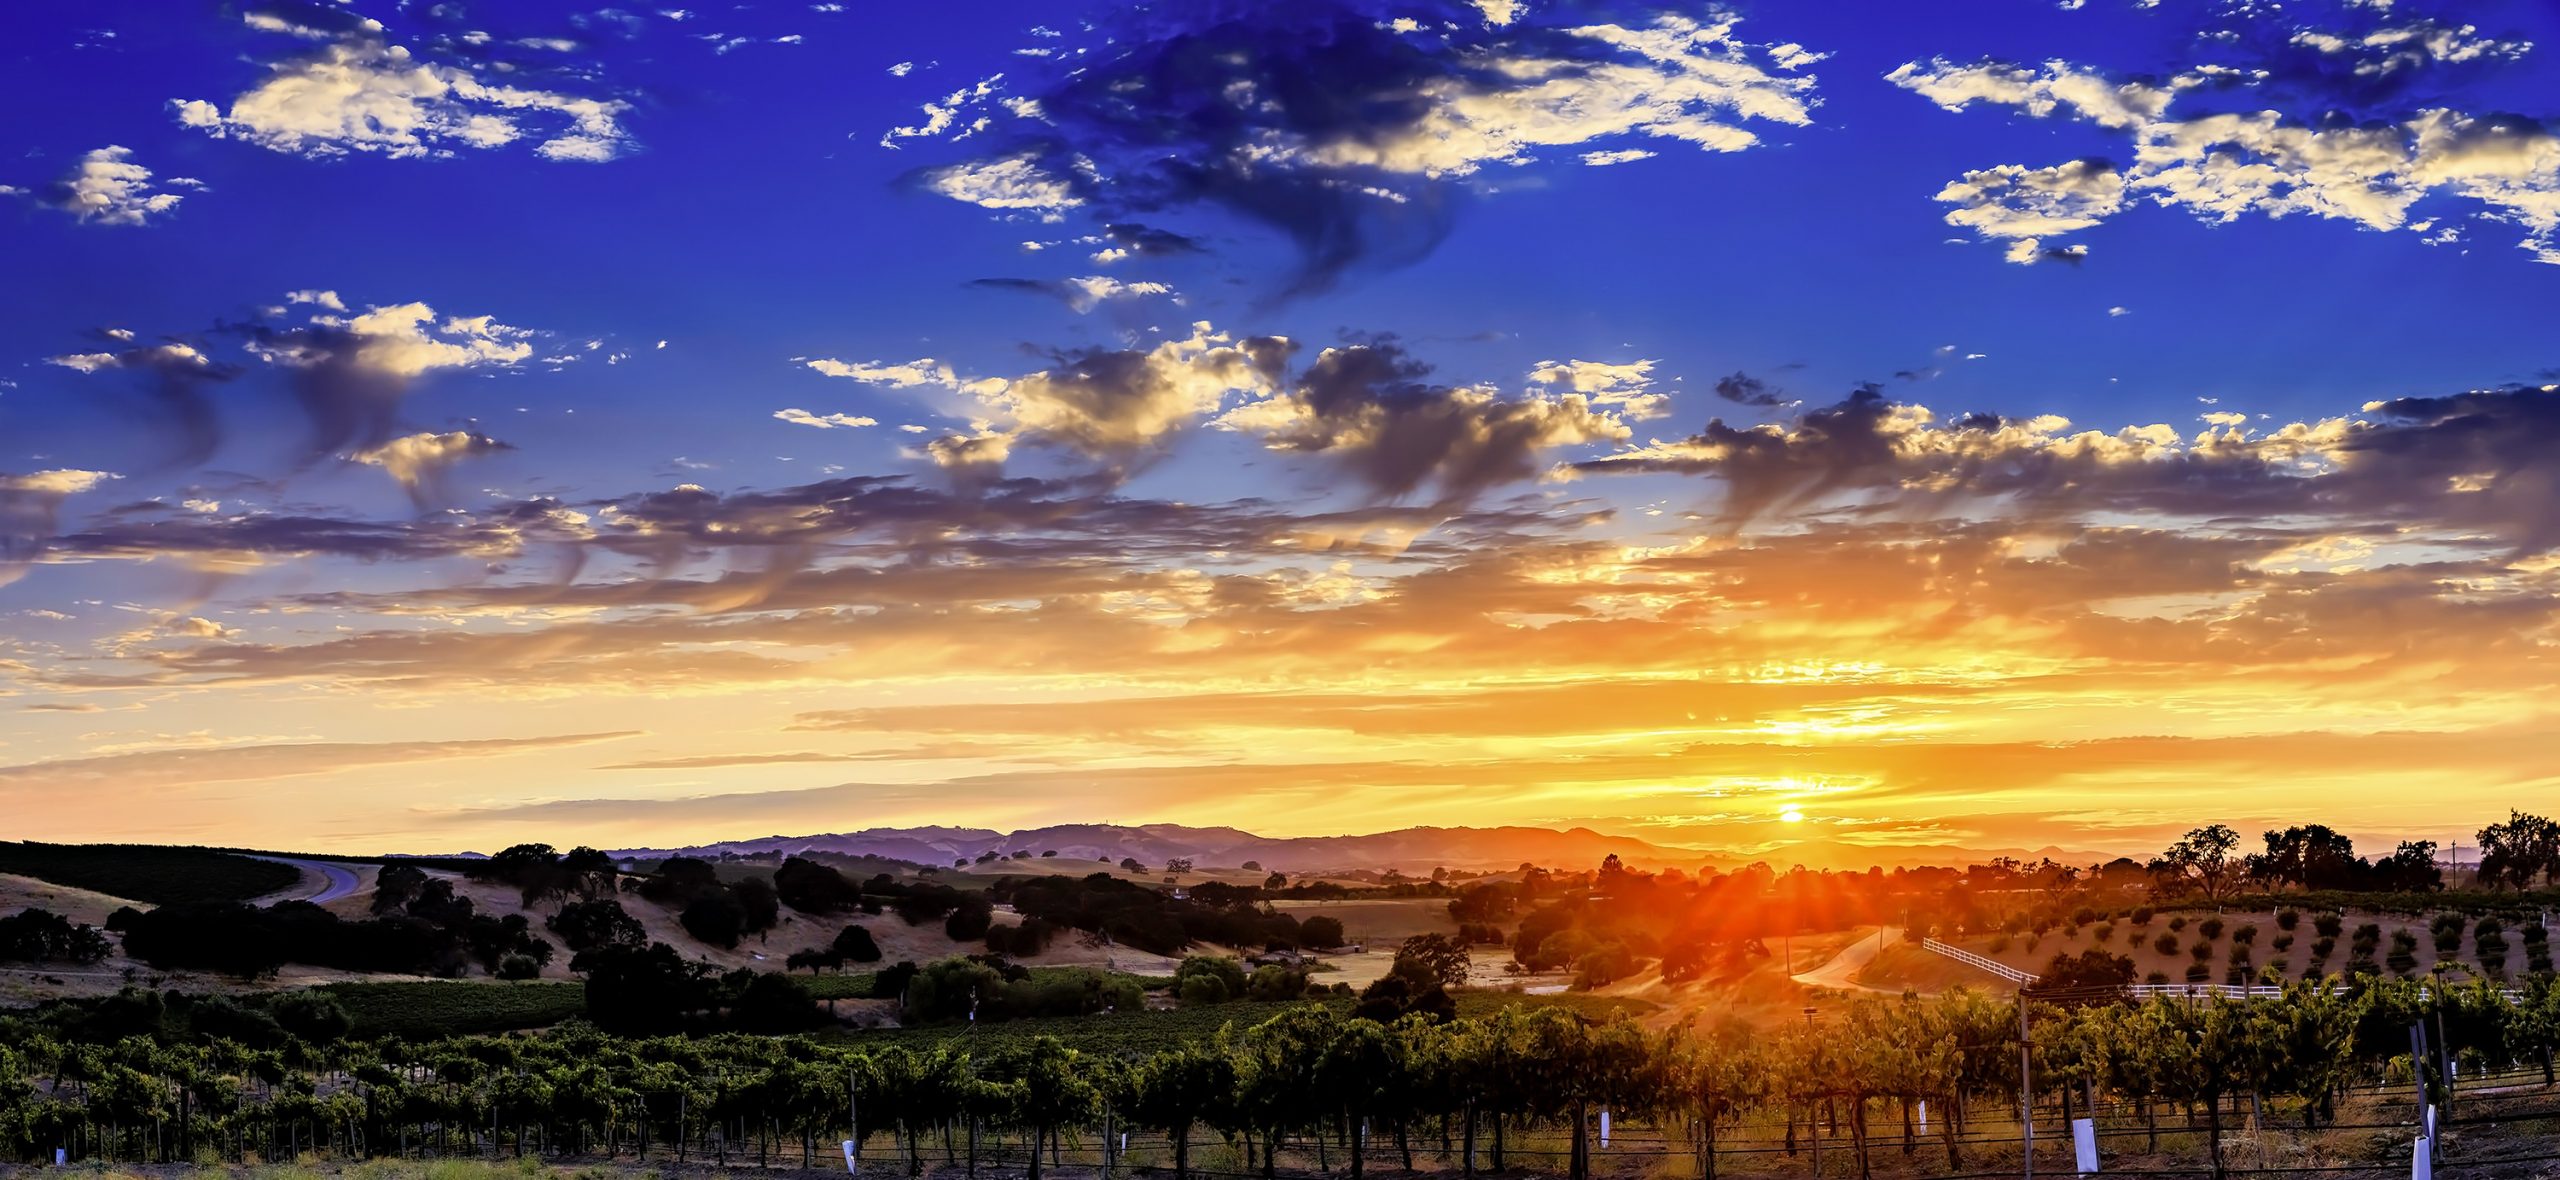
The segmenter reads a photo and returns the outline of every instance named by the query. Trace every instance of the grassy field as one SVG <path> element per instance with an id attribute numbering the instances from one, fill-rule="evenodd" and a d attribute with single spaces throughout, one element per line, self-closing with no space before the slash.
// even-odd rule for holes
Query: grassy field
<path id="1" fill-rule="evenodd" d="M 0 871 L 155 905 L 195 901 L 243 901 L 288 888 L 300 880 L 300 871 L 291 866 L 206 849 L 139 845 L 58 845 L 31 843 L 0 843 Z"/>
<path id="2" fill-rule="evenodd" d="M 584 1008 L 583 984 L 571 982 L 533 981 L 508 983 L 492 982 L 410 981 L 396 982 L 331 984 L 317 989 L 337 999 L 356 1023 L 352 1034 L 359 1037 L 390 1035 L 414 1037 L 507 1031 L 547 1026 L 580 1014 Z"/>

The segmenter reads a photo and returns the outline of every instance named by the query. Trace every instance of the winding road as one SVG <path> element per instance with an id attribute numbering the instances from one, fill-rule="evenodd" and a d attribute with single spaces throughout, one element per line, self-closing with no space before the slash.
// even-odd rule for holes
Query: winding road
<path id="1" fill-rule="evenodd" d="M 313 888 L 307 879 L 293 888 L 259 899 L 259 903 L 272 904 L 279 901 L 300 900 L 323 905 L 353 895 L 360 887 L 360 880 L 355 870 L 349 866 L 333 862 L 271 856 L 255 856 L 251 858 L 291 866 L 320 878 L 317 888 Z"/>
<path id="2" fill-rule="evenodd" d="M 1791 975 L 1791 981 L 1806 986 L 1895 994 L 1900 990 L 1875 987 L 1857 981 L 1856 975 L 1876 957 L 1882 947 L 1901 937 L 1901 927 L 1884 927 L 1878 936 L 1861 937 L 1843 948 L 1831 958 L 1808 971 Z"/>

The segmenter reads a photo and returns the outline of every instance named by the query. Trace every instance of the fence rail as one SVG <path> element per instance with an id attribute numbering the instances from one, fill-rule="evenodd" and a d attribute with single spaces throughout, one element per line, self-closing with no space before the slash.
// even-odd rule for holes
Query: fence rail
<path id="1" fill-rule="evenodd" d="M 2021 986 L 2033 986 L 2041 977 L 1997 961 L 1932 939 L 1925 939 L 1922 944 L 1924 949 L 1998 976 Z"/>

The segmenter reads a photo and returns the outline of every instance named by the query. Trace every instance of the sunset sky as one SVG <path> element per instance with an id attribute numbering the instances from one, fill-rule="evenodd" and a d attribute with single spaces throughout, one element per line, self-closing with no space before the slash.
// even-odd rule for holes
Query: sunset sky
<path id="1" fill-rule="evenodd" d="M 2553 795 L 2560 484 L 2560 10 L 2545 2 L 2002 0 L 1641 5 L 1553 0 L 711 4 L 686 9 L 378 0 L 133 6 L 39 0 L 10 7 L 0 144 L 0 838 L 179 841 L 348 851 L 659 844 L 895 825 L 1177 821 L 1297 836 L 1434 824 L 1578 825 L 1705 849 L 1795 840 L 2136 852 L 2198 823 L 2330 822 L 2366 841 L 2459 835 Z"/>

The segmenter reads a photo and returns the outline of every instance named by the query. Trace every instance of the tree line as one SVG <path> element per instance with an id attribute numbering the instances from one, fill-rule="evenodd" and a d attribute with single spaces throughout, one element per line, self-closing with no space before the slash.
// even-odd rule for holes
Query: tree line
<path id="1" fill-rule="evenodd" d="M 1561 1143 L 1564 1172 L 1587 1175 L 1596 1110 L 1682 1146 L 1708 1177 L 1741 1127 L 1798 1147 L 1827 1123 L 1865 1176 L 1877 1152 L 1939 1155 L 1963 1172 L 1978 1124 L 2003 1120 L 2021 1101 L 2066 1116 L 2103 1104 L 2124 1128 L 2184 1130 L 2182 1112 L 2201 1112 L 2214 1166 L 2235 1104 L 2311 1128 L 2329 1123 L 2349 1086 L 2410 1075 L 2410 1025 L 2426 1023 L 2466 1077 L 2482 1068 L 2538 1065 L 2548 1086 L 2560 998 L 2546 979 L 2516 999 L 2490 987 L 2426 988 L 2400 981 L 2293 986 L 2274 999 L 2031 1004 L 2022 1076 L 2018 1009 L 2010 1001 L 1960 990 L 1931 999 L 1862 997 L 1831 1007 L 1817 1024 L 1757 1030 L 1733 1022 L 1655 1032 L 1623 1018 L 1597 1022 L 1561 1008 L 1512 1006 L 1475 1019 L 1436 1020 L 1419 1012 L 1384 1022 L 1305 1002 L 1148 1054 L 1080 1052 L 1051 1037 L 980 1037 L 916 1047 L 790 1036 L 622 1037 L 578 1021 L 538 1037 L 349 1040 L 323 1004 L 202 999 L 179 1004 L 140 990 L 108 1005 L 0 1023 L 0 1158 L 29 1161 L 60 1147 L 85 1160 L 232 1160 L 320 1149 L 351 1155 L 794 1153 L 811 1160 L 821 1142 L 858 1136 L 880 1164 L 919 1165 L 929 1144 L 1007 1135 L 1038 1173 L 1043 1148 L 1111 1129 L 1161 1134 L 1178 1177 L 1188 1177 L 1194 1143 L 1219 1143 L 1265 1175 L 1313 1154 L 1343 1160 L 1356 1178 L 1373 1155 L 1438 1154 L 1465 1169 L 1518 1167 L 1523 1136 Z M 1923 1133 L 1913 1112 L 1924 1101 L 1933 1113 Z"/>

